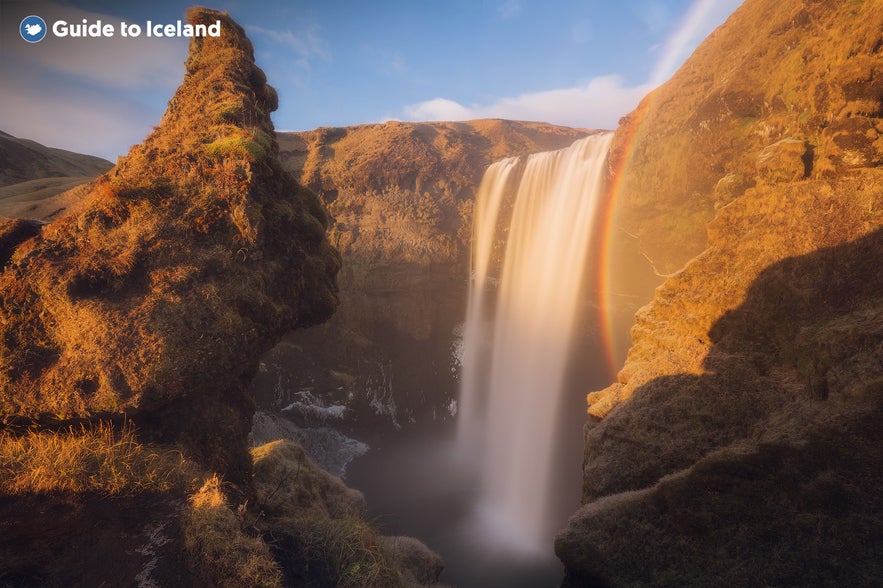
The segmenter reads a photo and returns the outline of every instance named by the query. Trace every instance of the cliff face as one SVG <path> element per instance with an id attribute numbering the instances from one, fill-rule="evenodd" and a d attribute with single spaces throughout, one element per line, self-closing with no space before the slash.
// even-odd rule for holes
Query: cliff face
<path id="1" fill-rule="evenodd" d="M 320 193 L 334 219 L 329 236 L 347 261 L 342 282 L 344 290 L 350 282 L 367 285 L 380 283 L 384 268 L 405 264 L 422 266 L 462 263 L 469 248 L 472 201 L 487 165 L 504 158 L 566 147 L 587 132 L 548 124 L 495 120 L 479 120 L 470 122 L 410 123 L 393 122 L 342 128 L 324 128 L 302 133 L 284 133 L 280 135 L 280 158 L 303 184 Z"/>
<path id="2" fill-rule="evenodd" d="M 346 419 L 368 434 L 451 418 L 451 402 L 456 398 L 458 367 L 451 362 L 456 328 L 464 317 L 473 201 L 486 167 L 500 158 L 565 147 L 588 132 L 536 123 L 493 120 L 458 123 L 390 123 L 279 134 L 280 156 L 284 166 L 323 198 L 332 218 L 328 236 L 340 250 L 344 261 L 340 276 L 340 306 L 332 319 L 314 331 L 297 332 L 265 358 L 255 386 L 261 408 L 281 408 L 303 400 L 297 391 L 309 389 L 325 403 L 348 406 Z"/>
<path id="3" fill-rule="evenodd" d="M 641 239 L 641 248 L 662 274 L 669 274 L 706 248 L 705 227 L 719 209 L 759 182 L 784 182 L 806 178 L 836 178 L 850 170 L 876 166 L 883 162 L 883 147 L 879 139 L 879 103 L 883 73 L 879 56 L 880 4 L 874 0 L 854 2 L 816 0 L 779 2 L 748 1 L 702 44 L 671 80 L 647 96 L 635 111 L 622 120 L 613 145 L 612 167 L 628 166 L 620 178 L 618 225 Z"/>
<path id="4" fill-rule="evenodd" d="M 658 267 L 670 271 L 704 248 L 702 252 L 658 287 L 651 303 L 639 311 L 632 332 L 632 346 L 616 384 L 588 396 L 583 506 L 557 538 L 556 549 L 568 571 L 567 585 L 874 585 L 883 575 L 879 560 L 882 510 L 877 496 L 883 482 L 880 432 L 883 428 L 883 280 L 877 267 L 883 254 L 882 85 L 883 12 L 879 2 L 793 2 L 748 1 L 716 31 L 667 84 L 650 95 L 617 132 L 617 158 L 634 154 L 623 170 L 620 217 Z"/>
<path id="5" fill-rule="evenodd" d="M 250 466 L 244 439 L 250 427 L 251 407 L 244 388 L 257 367 L 258 358 L 292 328 L 316 324 L 328 318 L 337 304 L 335 277 L 341 261 L 325 236 L 326 216 L 320 201 L 280 167 L 270 114 L 277 106 L 277 96 L 254 61 L 252 46 L 241 28 L 226 15 L 197 9 L 188 16 L 194 22 L 222 20 L 222 37 L 192 40 L 185 77 L 156 131 L 92 184 L 79 212 L 46 226 L 31 239 L 18 223 L 4 223 L 0 303 L 0 414 L 4 423 L 49 423 L 125 415 L 148 422 L 159 437 L 183 438 L 197 453 L 237 479 L 246 479 Z"/>

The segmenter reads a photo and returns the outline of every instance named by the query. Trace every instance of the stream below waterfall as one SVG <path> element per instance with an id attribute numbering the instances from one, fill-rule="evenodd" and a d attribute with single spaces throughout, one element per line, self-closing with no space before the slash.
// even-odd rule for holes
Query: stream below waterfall
<path id="1" fill-rule="evenodd" d="M 583 427 L 586 421 L 586 393 L 606 386 L 611 380 L 609 358 L 625 353 L 605 340 L 597 271 L 597 241 L 589 237 L 596 228 L 600 194 L 596 176 L 604 167 L 609 136 L 598 135 L 576 142 L 572 148 L 494 164 L 485 177 L 490 189 L 478 194 L 476 220 L 487 232 L 473 235 L 474 255 L 471 282 L 456 268 L 391 267 L 378 282 L 389 286 L 342 290 L 339 312 L 325 325 L 292 333 L 265 358 L 253 387 L 258 406 L 254 434 L 256 443 L 281 436 L 298 440 L 313 459 L 365 494 L 370 522 L 383 534 L 414 536 L 445 559 L 441 583 L 458 588 L 559 586 L 564 569 L 554 555 L 554 534 L 579 507 L 582 483 Z M 636 308 L 627 304 L 607 310 L 629 318 L 613 322 L 627 326 Z M 471 289 L 466 309 L 467 281 Z"/>
<path id="2" fill-rule="evenodd" d="M 554 532 L 550 532 L 544 543 L 544 550 L 530 557 L 486 521 L 479 509 L 480 478 L 458 457 L 455 421 L 449 420 L 367 440 L 371 448 L 348 465 L 345 483 L 365 493 L 369 519 L 385 534 L 415 536 L 441 555 L 446 564 L 441 582 L 456 588 L 484 588 L 488 586 L 505 586 L 511 588 L 535 588 L 558 586 L 563 576 L 563 567 L 554 555 Z M 582 429 L 585 422 L 585 392 L 602 387 L 609 379 L 594 319 L 587 307 L 578 323 L 581 334 L 574 343 L 561 411 L 553 469 L 554 504 L 551 528 L 561 528 L 579 505 L 582 480 L 583 438 Z"/>

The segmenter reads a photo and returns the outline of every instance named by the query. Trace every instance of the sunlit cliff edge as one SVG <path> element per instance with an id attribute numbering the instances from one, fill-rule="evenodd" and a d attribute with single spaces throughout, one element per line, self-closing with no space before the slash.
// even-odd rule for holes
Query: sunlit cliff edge
<path id="1" fill-rule="evenodd" d="M 673 78 L 646 98 L 617 131 L 611 170 L 625 157 L 617 220 L 662 274 L 674 273 L 657 288 L 652 302 L 637 313 L 631 348 L 616 384 L 588 395 L 583 505 L 556 539 L 556 551 L 567 568 L 567 586 L 876 585 L 883 577 L 880 563 L 883 473 L 880 431 L 883 426 L 883 278 L 878 265 L 883 256 L 883 58 L 883 5 L 879 2 L 748 1 L 700 46 Z"/>
<path id="2" fill-rule="evenodd" d="M 294 133 L 279 133 L 280 157 L 284 166 L 302 182 L 322 197 L 333 219 L 328 235 L 346 261 L 341 274 L 341 288 L 389 285 L 390 271 L 395 267 L 436 268 L 446 274 L 464 274 L 471 236 L 473 200 L 485 170 L 490 164 L 503 158 L 563 148 L 586 135 L 587 131 L 542 123 L 499 120 L 476 120 L 464 122 L 411 123 L 395 121 Z"/>

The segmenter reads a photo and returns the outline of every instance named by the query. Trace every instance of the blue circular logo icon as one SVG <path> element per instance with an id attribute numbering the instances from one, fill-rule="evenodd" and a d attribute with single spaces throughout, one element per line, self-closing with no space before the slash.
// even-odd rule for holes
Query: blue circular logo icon
<path id="1" fill-rule="evenodd" d="M 20 33 L 22 38 L 29 43 L 36 43 L 42 40 L 46 36 L 47 30 L 46 22 L 40 17 L 35 15 L 31 15 L 22 20 L 20 26 Z"/>

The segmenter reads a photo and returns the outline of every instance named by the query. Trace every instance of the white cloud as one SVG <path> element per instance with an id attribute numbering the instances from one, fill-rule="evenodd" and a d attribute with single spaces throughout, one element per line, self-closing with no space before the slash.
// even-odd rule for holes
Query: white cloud
<path id="1" fill-rule="evenodd" d="M 121 18 L 109 15 L 91 12 L 51 3 L 41 3 L 34 6 L 47 21 L 49 28 L 54 21 L 63 20 L 75 24 L 85 18 L 90 23 L 100 20 L 102 24 L 112 24 L 116 33 L 113 38 L 57 38 L 50 34 L 39 44 L 4 43 L 4 64 L 17 63 L 46 70 L 99 85 L 108 88 L 132 90 L 139 89 L 174 88 L 183 76 L 183 64 L 187 51 L 187 40 L 175 38 L 148 38 L 144 34 L 136 38 L 121 38 L 119 34 Z"/>
<path id="2" fill-rule="evenodd" d="M 405 119 L 413 121 L 444 120 L 466 120 L 482 118 L 499 118 L 548 122 L 568 126 L 590 128 L 615 128 L 620 117 L 631 111 L 652 87 L 648 85 L 625 87 L 620 77 L 615 75 L 596 77 L 584 86 L 523 94 L 516 97 L 499 99 L 489 104 L 476 104 L 465 106 L 453 100 L 438 98 L 406 106 L 404 110 Z"/>
<path id="3" fill-rule="evenodd" d="M 406 106 L 405 113 L 409 120 L 467 120 L 471 118 L 481 118 L 475 114 L 482 107 L 467 108 L 452 100 L 441 98 L 437 98 Z"/>
<path id="4" fill-rule="evenodd" d="M 515 17 L 523 11 L 523 3 L 519 0 L 508 0 L 498 7 L 497 11 L 501 18 L 506 19 L 510 19 Z"/>
<path id="5" fill-rule="evenodd" d="M 298 56 L 296 63 L 303 67 L 309 67 L 310 62 L 315 58 L 319 58 L 325 61 L 330 61 L 330 54 L 324 41 L 319 33 L 319 27 L 314 24 L 296 34 L 290 30 L 280 31 L 252 25 L 245 25 L 246 32 L 263 36 L 294 51 Z"/>

